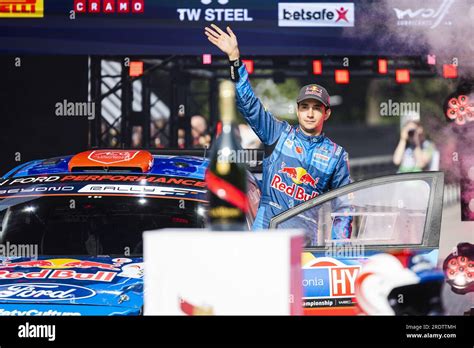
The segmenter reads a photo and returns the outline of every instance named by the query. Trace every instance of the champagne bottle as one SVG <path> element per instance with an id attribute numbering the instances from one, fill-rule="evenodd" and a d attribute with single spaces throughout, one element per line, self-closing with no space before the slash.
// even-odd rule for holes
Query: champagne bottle
<path id="1" fill-rule="evenodd" d="M 227 81 L 223 81 L 220 86 L 220 97 L 221 129 L 220 133 L 215 140 L 211 153 L 210 163 L 206 173 L 206 180 L 209 193 L 210 208 L 209 209 L 209 218 L 210 226 L 212 230 L 224 231 L 247 230 L 246 215 L 248 210 L 247 187 L 247 173 L 245 163 L 241 163 L 239 154 L 242 150 L 237 138 L 237 132 L 235 120 L 235 94 L 233 82 Z"/>

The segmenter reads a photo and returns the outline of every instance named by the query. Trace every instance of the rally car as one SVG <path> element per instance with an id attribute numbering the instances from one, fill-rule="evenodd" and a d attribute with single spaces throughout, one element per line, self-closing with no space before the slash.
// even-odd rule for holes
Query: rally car
<path id="1" fill-rule="evenodd" d="M 73 155 L 33 161 L 20 165 L 0 179 L 0 244 L 3 248 L 0 261 L 0 315 L 136 315 L 141 313 L 143 305 L 143 280 L 142 231 L 169 227 L 204 227 L 208 201 L 204 175 L 209 159 L 197 156 L 154 155 L 147 151 L 93 150 Z M 248 218 L 249 227 L 253 221 L 259 198 L 257 181 L 249 174 L 250 208 Z"/>
<path id="2" fill-rule="evenodd" d="M 18 166 L 0 179 L 0 245 L 3 249 L 0 260 L 0 315 L 140 315 L 143 309 L 143 280 L 142 231 L 173 227 L 205 227 L 208 201 L 204 175 L 209 162 L 204 156 L 160 155 L 141 150 L 91 150 L 79 154 L 29 162 Z M 271 228 L 305 228 L 307 240 L 303 257 L 303 289 L 305 314 L 355 314 L 356 305 L 354 284 L 362 262 L 369 256 L 393 248 L 413 248 L 435 259 L 438 249 L 443 185 L 442 173 L 431 172 L 390 176 L 354 183 L 314 198 L 274 218 Z M 349 217 L 352 224 L 351 246 L 330 239 L 333 221 Z M 258 182 L 251 173 L 248 180 L 249 213 L 247 217 L 248 227 L 253 223 L 260 196 Z"/>

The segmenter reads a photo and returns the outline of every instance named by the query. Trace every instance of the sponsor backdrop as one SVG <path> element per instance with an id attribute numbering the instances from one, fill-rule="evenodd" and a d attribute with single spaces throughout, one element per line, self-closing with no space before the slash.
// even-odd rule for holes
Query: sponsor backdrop
<path id="1" fill-rule="evenodd" d="M 465 6 L 469 7 L 469 0 L 433 0 L 409 2 L 401 0 L 373 1 L 287 1 L 268 0 L 262 1 L 246 0 L 41 0 L 0 0 L 0 52 L 14 52 L 60 54 L 147 54 L 160 55 L 169 54 L 192 55 L 218 52 L 208 42 L 203 33 L 203 27 L 213 22 L 221 26 L 231 25 L 239 35 L 242 52 L 258 55 L 346 54 L 425 54 L 425 47 L 415 44 L 407 45 L 390 38 L 384 27 L 406 27 L 417 26 L 422 30 L 440 30 L 452 20 L 453 13 Z"/>

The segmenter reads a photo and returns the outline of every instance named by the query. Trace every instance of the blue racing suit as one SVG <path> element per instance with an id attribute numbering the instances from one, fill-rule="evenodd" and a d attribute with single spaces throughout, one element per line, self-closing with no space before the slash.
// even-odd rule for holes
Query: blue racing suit
<path id="1" fill-rule="evenodd" d="M 254 230 L 268 228 L 271 218 L 305 201 L 325 192 L 351 183 L 347 153 L 343 148 L 333 142 L 323 134 L 316 136 L 305 135 L 298 126 L 292 126 L 286 122 L 277 120 L 271 113 L 264 108 L 260 101 L 255 95 L 251 87 L 245 65 L 241 65 L 238 70 L 240 78 L 236 83 L 236 99 L 238 109 L 265 146 L 266 155 L 263 161 L 263 167 L 262 194 L 257 214 L 253 226 Z M 352 218 L 345 218 L 338 221 L 339 227 L 332 232 L 332 239 L 350 238 Z"/>

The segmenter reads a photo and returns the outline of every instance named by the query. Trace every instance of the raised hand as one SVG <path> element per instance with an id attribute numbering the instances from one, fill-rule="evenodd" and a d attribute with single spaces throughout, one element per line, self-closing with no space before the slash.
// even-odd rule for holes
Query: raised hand
<path id="1" fill-rule="evenodd" d="M 240 53 L 238 47 L 237 37 L 233 32 L 230 27 L 226 28 L 227 33 L 222 30 L 215 24 L 211 24 L 211 28 L 205 26 L 205 33 L 208 38 L 208 40 L 221 50 L 223 52 L 229 56 L 229 60 L 235 60 L 240 57 Z"/>

